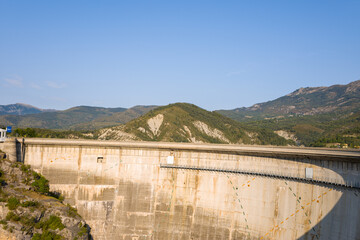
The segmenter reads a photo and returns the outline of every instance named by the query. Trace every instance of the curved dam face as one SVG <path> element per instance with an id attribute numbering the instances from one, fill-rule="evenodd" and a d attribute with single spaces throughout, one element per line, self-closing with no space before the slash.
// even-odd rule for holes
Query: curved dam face
<path id="1" fill-rule="evenodd" d="M 49 179 L 52 190 L 63 194 L 67 202 L 76 207 L 90 226 L 94 239 L 114 240 L 121 239 L 127 240 L 154 239 L 285 239 L 360 239 L 360 153 L 324 150 L 236 146 L 157 143 L 128 143 L 39 139 L 26 139 L 24 143 L 24 162 Z"/>

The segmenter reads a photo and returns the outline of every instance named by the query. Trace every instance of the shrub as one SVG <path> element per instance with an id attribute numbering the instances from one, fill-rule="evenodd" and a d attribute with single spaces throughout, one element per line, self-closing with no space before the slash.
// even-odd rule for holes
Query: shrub
<path id="1" fill-rule="evenodd" d="M 29 171 L 31 167 L 28 165 L 26 165 L 22 164 L 20 168 L 21 170 L 22 171 L 26 173 L 29 172 Z"/>
<path id="2" fill-rule="evenodd" d="M 45 194 L 49 194 L 49 181 L 44 177 L 38 174 L 36 174 L 40 177 L 34 179 L 36 180 L 32 183 L 32 185 L 35 189 L 35 191 Z"/>
<path id="3" fill-rule="evenodd" d="M 22 203 L 21 206 L 24 207 L 38 207 L 39 206 L 39 202 L 35 201 L 26 201 Z"/>
<path id="4" fill-rule="evenodd" d="M 8 210 L 14 210 L 20 205 L 20 201 L 15 197 L 12 197 L 8 199 L 7 202 L 8 202 L 6 206 L 10 209 Z"/>
<path id="5" fill-rule="evenodd" d="M 40 178 L 41 176 L 41 175 L 34 171 L 32 173 L 35 180 Z"/>
<path id="6" fill-rule="evenodd" d="M 37 233 L 33 235 L 32 240 L 59 240 L 63 239 L 62 236 L 47 230 L 46 230 L 41 234 Z"/>
<path id="7" fill-rule="evenodd" d="M 62 194 L 61 196 L 61 193 L 54 191 L 53 192 L 49 192 L 49 195 L 61 201 L 62 202 L 63 202 L 65 198 Z"/>
<path id="8" fill-rule="evenodd" d="M 61 220 L 60 217 L 53 215 L 51 215 L 49 219 L 45 221 L 38 222 L 35 226 L 36 228 L 40 228 L 44 230 L 49 230 L 47 229 L 55 230 L 57 229 L 62 230 L 66 227 L 63 225 Z"/>
<path id="9" fill-rule="evenodd" d="M 24 225 L 22 226 L 33 227 L 34 227 L 34 226 L 36 222 L 36 218 L 32 217 L 31 218 L 28 216 L 23 216 L 20 218 L 20 222 Z"/>
<path id="10" fill-rule="evenodd" d="M 20 219 L 20 217 L 13 212 L 11 211 L 7 214 L 6 219 L 6 221 L 19 221 Z"/>
<path id="11" fill-rule="evenodd" d="M 87 233 L 87 228 L 85 224 L 83 227 L 81 223 L 80 228 L 80 229 L 78 233 L 78 236 L 81 237 Z"/>
<path id="12" fill-rule="evenodd" d="M 68 210 L 67 212 L 69 217 L 75 217 L 79 215 L 77 212 L 77 209 L 74 208 L 68 204 L 67 203 Z"/>

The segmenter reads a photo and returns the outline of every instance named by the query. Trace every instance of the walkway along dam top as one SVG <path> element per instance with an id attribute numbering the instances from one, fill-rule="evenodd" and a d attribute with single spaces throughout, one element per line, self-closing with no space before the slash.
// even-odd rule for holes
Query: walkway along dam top
<path id="1" fill-rule="evenodd" d="M 179 150 L 198 151 L 211 152 L 226 153 L 241 154 L 258 156 L 283 156 L 318 158 L 325 158 L 328 160 L 334 160 L 339 159 L 347 161 L 353 161 L 360 162 L 360 150 L 321 148 L 290 147 L 274 146 L 243 145 L 223 144 L 206 144 L 182 143 L 160 142 L 127 142 L 111 141 L 89 140 L 57 139 L 46 139 L 26 138 L 24 141 L 25 144 L 37 145 L 76 146 L 113 147 L 122 148 L 136 148 L 174 150 Z M 23 142 L 21 138 L 16 141 Z M 15 141 L 13 139 L 9 141 Z"/>

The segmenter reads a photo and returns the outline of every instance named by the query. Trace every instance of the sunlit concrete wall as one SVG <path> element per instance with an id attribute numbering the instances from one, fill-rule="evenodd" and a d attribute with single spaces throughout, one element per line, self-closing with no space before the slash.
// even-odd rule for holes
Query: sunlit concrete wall
<path id="1" fill-rule="evenodd" d="M 167 164 L 167 156 L 174 156 L 174 165 L 178 165 L 219 169 L 231 169 L 270 173 L 274 175 L 305 177 L 305 168 L 312 168 L 314 172 L 314 179 L 337 183 L 345 183 L 360 184 L 360 152 L 321 151 L 317 150 L 234 146 L 224 145 L 208 145 L 157 143 L 124 143 L 85 141 L 72 141 L 41 139 L 25 139 L 25 162 L 50 180 L 51 189 L 65 195 L 67 202 L 75 206 L 91 227 L 94 239 L 210 239 L 360 239 L 360 193 L 355 189 L 345 188 L 332 185 L 319 185 L 275 178 L 217 172 L 160 168 L 160 164 Z"/>

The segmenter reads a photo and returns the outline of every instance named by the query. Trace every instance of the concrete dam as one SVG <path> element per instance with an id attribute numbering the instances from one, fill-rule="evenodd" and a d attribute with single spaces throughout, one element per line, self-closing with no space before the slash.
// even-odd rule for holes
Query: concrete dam
<path id="1" fill-rule="evenodd" d="M 35 170 L 49 179 L 51 190 L 59 192 L 65 196 L 67 202 L 77 208 L 79 213 L 90 226 L 93 237 L 97 240 L 136 240 L 155 239 L 168 240 L 261 239 L 325 239 L 360 239 L 360 151 L 321 149 L 255 146 L 143 142 L 121 142 L 49 139 L 19 139 L 19 142 L 12 140 L 0 145 L 12 158 L 30 165 Z"/>

